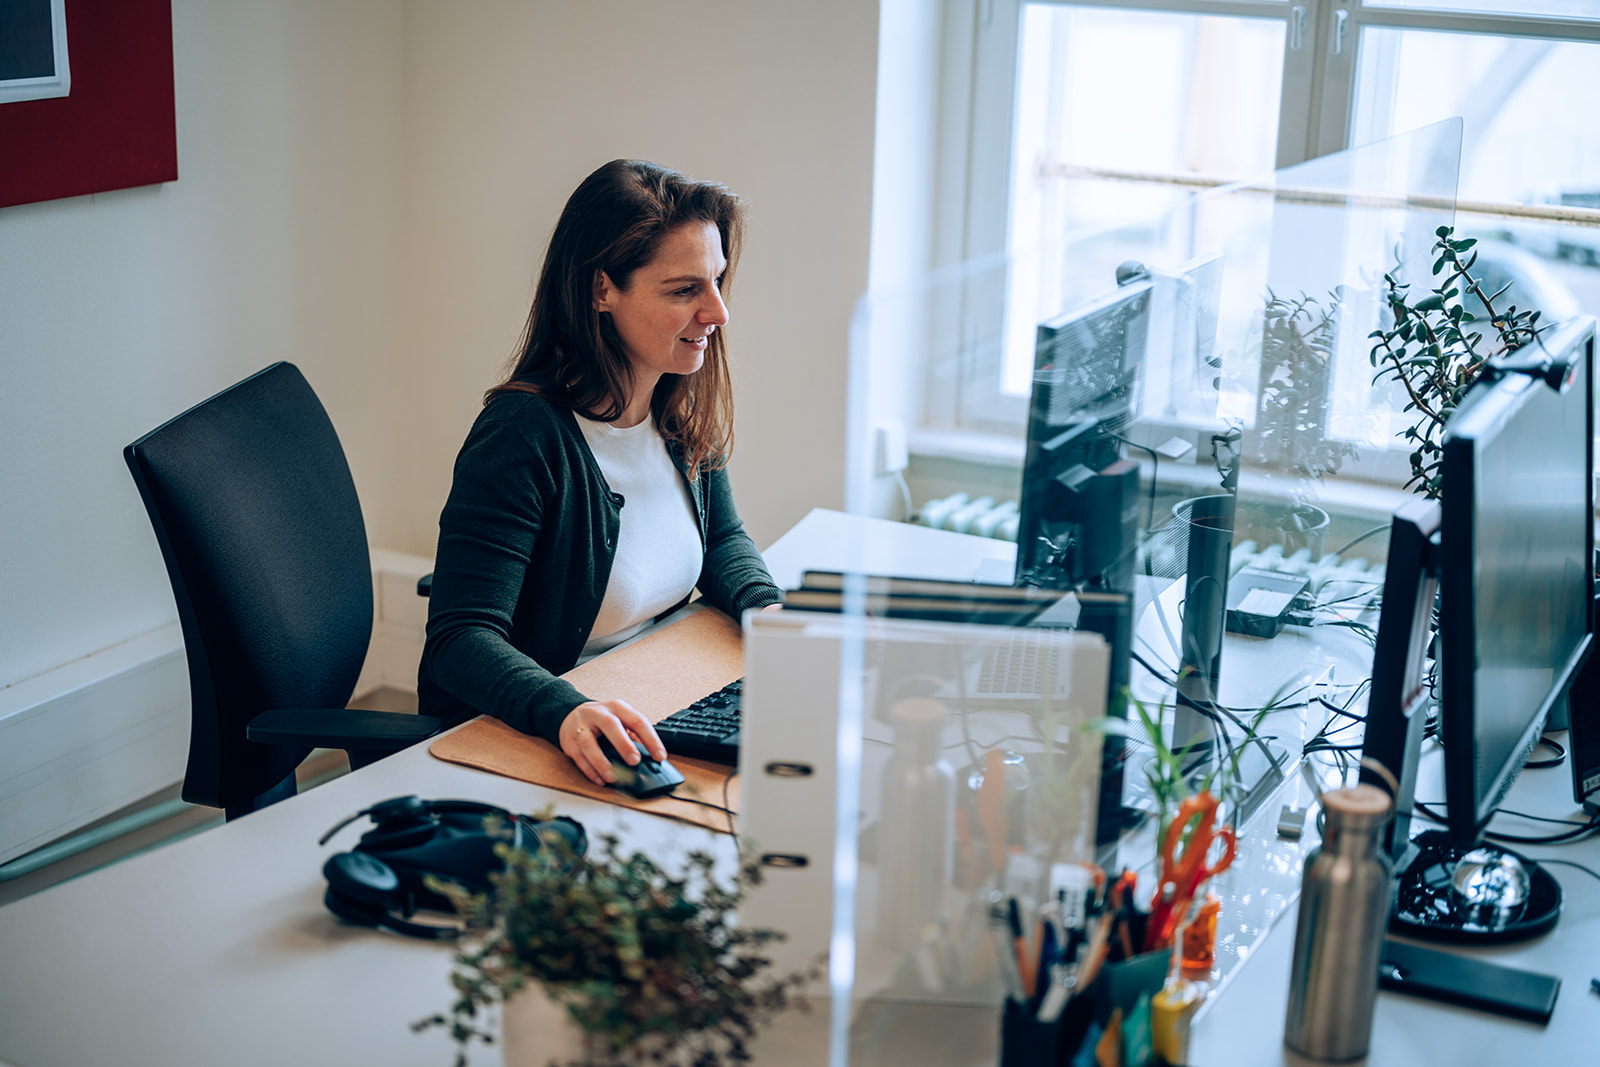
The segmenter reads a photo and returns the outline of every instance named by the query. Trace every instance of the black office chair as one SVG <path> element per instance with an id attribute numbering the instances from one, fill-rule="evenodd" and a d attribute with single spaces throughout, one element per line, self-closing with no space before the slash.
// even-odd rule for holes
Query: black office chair
<path id="1" fill-rule="evenodd" d="M 344 749 L 354 770 L 438 732 L 439 720 L 414 714 L 347 709 L 369 644 L 373 620 L 372 576 L 364 523 L 345 455 L 322 404 L 296 367 L 282 361 L 221 392 L 127 446 L 124 454 L 149 514 L 169 573 L 184 637 L 191 685 L 192 727 L 182 797 L 192 803 L 224 808 L 228 820 L 296 794 L 295 769 L 315 747 Z"/>

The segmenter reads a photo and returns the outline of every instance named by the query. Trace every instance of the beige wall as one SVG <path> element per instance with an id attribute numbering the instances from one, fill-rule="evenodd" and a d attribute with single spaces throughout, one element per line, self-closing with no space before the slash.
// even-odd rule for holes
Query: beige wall
<path id="1" fill-rule="evenodd" d="M 374 545 L 430 555 L 452 460 L 485 387 L 493 381 L 521 328 L 538 254 L 564 196 L 593 166 L 618 155 L 645 156 L 728 184 L 751 200 L 754 226 L 731 306 L 740 441 L 733 474 L 751 531 L 764 546 L 809 508 L 842 502 L 846 330 L 852 302 L 867 282 L 877 5 L 856 0 L 501 2 L 470 0 L 173 0 L 180 176 L 176 184 L 0 209 L 0 687 L 166 624 L 174 612 L 159 554 L 119 452 L 127 442 L 207 395 L 281 357 L 299 363 L 327 405 L 349 453 Z"/>
<path id="2" fill-rule="evenodd" d="M 752 228 L 733 292 L 729 335 L 738 397 L 733 481 L 748 525 L 758 544 L 767 545 L 811 507 L 842 504 L 845 350 L 851 303 L 866 286 L 877 38 L 876 4 L 845 0 L 821 3 L 613 0 L 600 3 L 413 3 L 407 7 L 406 373 L 415 394 L 398 402 L 416 431 L 405 440 L 407 462 L 381 494 L 381 526 L 393 548 L 431 554 L 451 464 L 484 390 L 500 373 L 525 319 L 538 259 L 562 203 L 575 185 L 598 164 L 620 156 L 645 157 L 726 184 L 750 201 Z"/>

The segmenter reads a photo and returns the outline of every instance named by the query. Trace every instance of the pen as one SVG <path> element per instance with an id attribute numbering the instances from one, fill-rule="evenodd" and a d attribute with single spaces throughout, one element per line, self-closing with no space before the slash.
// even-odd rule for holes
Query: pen
<path id="1" fill-rule="evenodd" d="M 1095 922 L 1083 951 L 1079 973 L 1082 985 L 1087 986 L 1093 983 L 1104 961 L 1107 951 L 1111 924 L 1115 913 L 1108 908 Z"/>
<path id="2" fill-rule="evenodd" d="M 1057 961 L 1057 942 L 1053 926 L 1049 922 L 1041 923 L 1039 942 L 1038 962 L 1034 974 L 1035 978 L 1034 995 L 1038 999 L 1044 996 L 1044 984 L 1051 976 L 1051 969 Z"/>
<path id="3" fill-rule="evenodd" d="M 996 748 L 986 753 L 983 781 L 979 789 L 977 804 L 980 827 L 988 839 L 990 851 L 990 871 L 998 878 L 1004 867 L 1008 828 L 1005 807 L 1005 771 L 1004 754 Z"/>
<path id="4" fill-rule="evenodd" d="M 1036 984 L 1036 979 L 1023 934 L 1019 904 L 1015 897 L 1007 897 L 1006 920 L 1012 939 L 1012 943 L 1022 987 L 1025 991 L 1024 1000 L 1031 998 Z"/>
<path id="5" fill-rule="evenodd" d="M 1050 986 L 1043 996 L 1036 1016 L 1038 1022 L 1047 1024 L 1057 1022 L 1076 986 L 1077 971 L 1075 967 L 1057 961 L 1050 966 Z"/>
<path id="6" fill-rule="evenodd" d="M 961 861 L 963 887 L 973 887 L 983 878 L 973 843 L 970 825 L 965 809 L 957 807 L 954 817 Z"/>
<path id="7" fill-rule="evenodd" d="M 1007 910 L 1002 903 L 1004 896 L 998 889 L 990 893 L 989 925 L 995 932 L 994 940 L 1000 970 L 1009 998 L 1023 1004 L 1028 1003 L 1029 995 L 1023 981 L 1014 944 L 1000 935 L 1008 925 Z"/>

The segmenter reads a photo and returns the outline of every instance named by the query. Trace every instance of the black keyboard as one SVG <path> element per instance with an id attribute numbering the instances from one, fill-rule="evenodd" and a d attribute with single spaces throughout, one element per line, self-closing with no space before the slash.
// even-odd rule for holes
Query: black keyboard
<path id="1" fill-rule="evenodd" d="M 697 700 L 688 707 L 673 713 L 654 725 L 656 732 L 671 755 L 678 755 L 736 766 L 738 760 L 740 728 L 740 697 L 743 679 L 737 679 L 719 690 Z"/>

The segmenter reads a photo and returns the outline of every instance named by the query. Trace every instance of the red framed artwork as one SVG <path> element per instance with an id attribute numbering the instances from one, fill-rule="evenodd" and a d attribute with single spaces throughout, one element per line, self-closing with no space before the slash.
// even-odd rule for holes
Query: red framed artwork
<path id="1" fill-rule="evenodd" d="M 42 201 L 177 180 L 177 162 L 171 0 L 0 0 L 0 131 L 0 207 Z"/>

